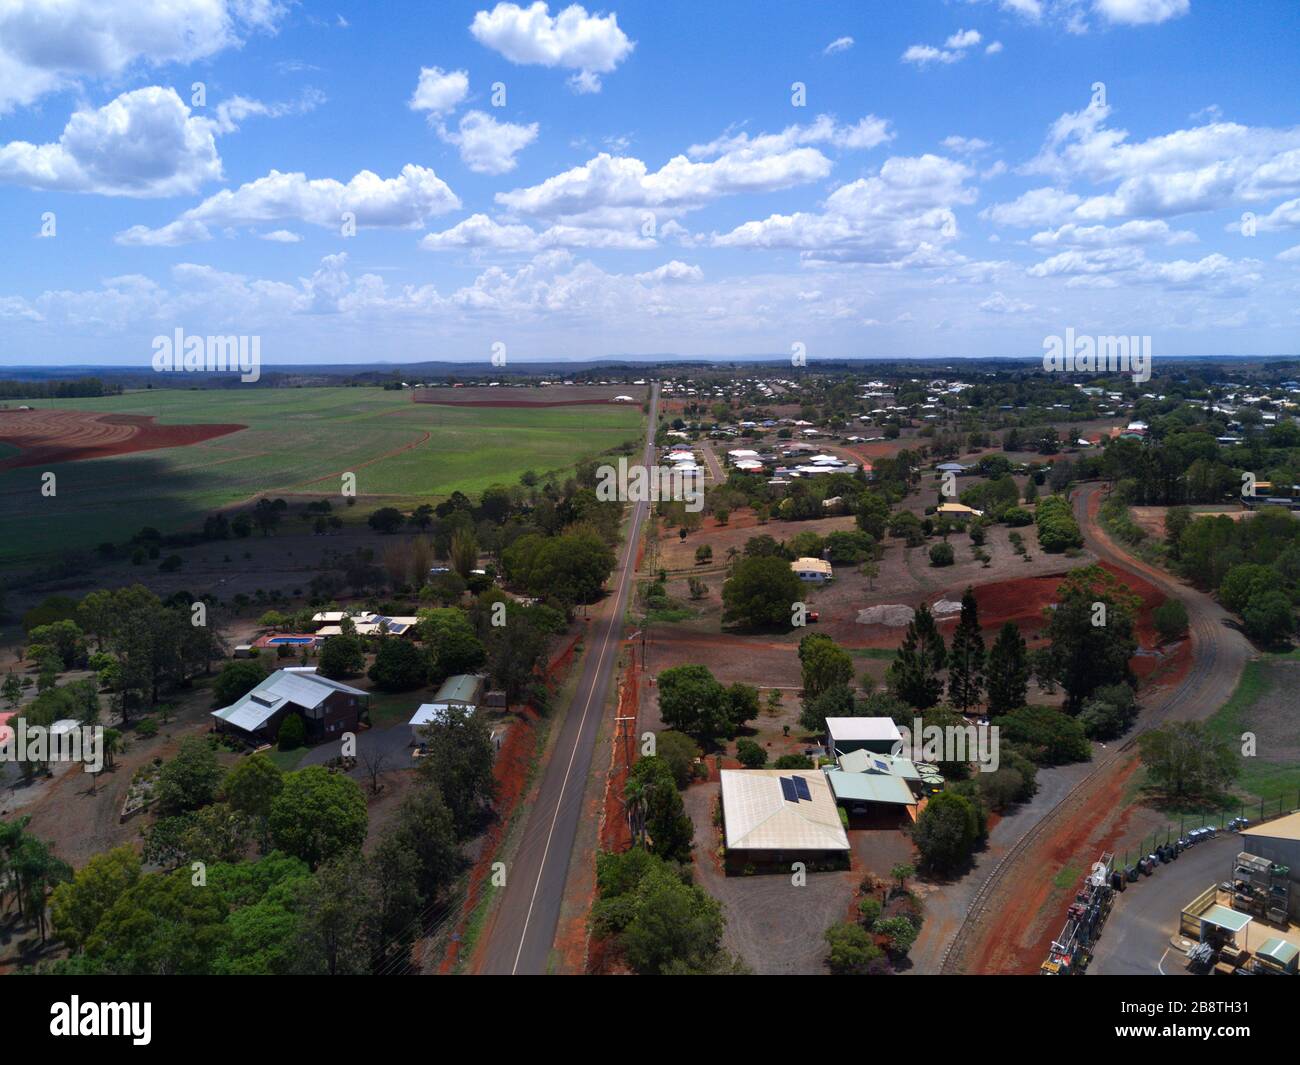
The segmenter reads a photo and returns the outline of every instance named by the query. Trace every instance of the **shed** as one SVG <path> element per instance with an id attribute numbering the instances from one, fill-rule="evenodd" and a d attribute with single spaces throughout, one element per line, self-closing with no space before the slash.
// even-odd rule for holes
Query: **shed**
<path id="1" fill-rule="evenodd" d="M 828 742 L 835 753 L 844 754 L 857 750 L 866 750 L 881 753 L 890 753 L 902 744 L 902 737 L 892 719 L 885 717 L 826 717 Z"/>

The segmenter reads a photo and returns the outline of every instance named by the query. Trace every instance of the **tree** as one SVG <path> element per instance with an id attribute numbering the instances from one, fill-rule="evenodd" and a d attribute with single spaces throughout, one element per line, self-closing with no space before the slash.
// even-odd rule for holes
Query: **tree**
<path id="1" fill-rule="evenodd" d="M 1170 640 L 1178 638 L 1186 634 L 1189 622 L 1187 610 L 1178 599 L 1168 598 L 1153 611 L 1153 623 L 1162 640 Z"/>
<path id="2" fill-rule="evenodd" d="M 319 868 L 305 890 L 295 952 L 295 972 L 301 974 L 360 975 L 369 974 L 378 938 L 381 910 L 374 882 L 369 875 L 366 861 L 357 851 L 342 852 Z"/>
<path id="3" fill-rule="evenodd" d="M 1029 670 L 1026 643 L 1015 623 L 1007 621 L 1003 626 L 989 653 L 987 662 L 988 712 L 993 715 L 1004 714 L 1025 704 L 1028 690 Z"/>
<path id="4" fill-rule="evenodd" d="M 369 527 L 382 534 L 391 534 L 396 532 L 406 520 L 400 510 L 392 507 L 384 507 L 378 509 L 371 514 L 367 521 Z"/>
<path id="5" fill-rule="evenodd" d="M 266 673 L 259 659 L 234 659 L 223 664 L 222 668 L 213 682 L 213 704 L 216 708 L 229 706 L 244 696 L 265 678 Z"/>
<path id="6" fill-rule="evenodd" d="M 725 690 L 707 667 L 700 665 L 685 665 L 662 670 L 657 679 L 660 715 L 667 727 L 691 736 L 704 743 L 711 743 L 726 732 L 729 726 L 729 716 Z"/>
<path id="7" fill-rule="evenodd" d="M 857 716 L 852 692 L 845 683 L 828 688 L 816 696 L 804 699 L 799 721 L 800 726 L 807 732 L 816 736 L 824 735 L 827 731 L 826 717 L 844 717 Z"/>
<path id="8" fill-rule="evenodd" d="M 947 656 L 946 647 L 928 606 L 922 603 L 907 628 L 904 639 L 886 677 L 890 692 L 910 706 L 924 710 L 933 706 L 938 702 L 943 690 L 943 683 L 939 676 L 945 665 Z"/>
<path id="9" fill-rule="evenodd" d="M 1065 707 L 1066 713 L 1077 714 L 1085 701 L 1100 686 L 1120 682 L 1134 682 L 1128 662 L 1138 649 L 1134 628 L 1137 599 L 1109 572 L 1096 565 L 1070 571 L 1058 587 L 1055 608 L 1043 611 L 1049 620 L 1046 629 L 1050 642 L 1048 663 L 1052 675 L 1066 693 Z"/>
<path id="10" fill-rule="evenodd" d="M 318 661 L 318 671 L 322 676 L 336 680 L 351 677 L 361 672 L 365 665 L 364 651 L 360 638 L 354 635 L 343 634 L 328 637 L 322 645 Z"/>
<path id="11" fill-rule="evenodd" d="M 214 750 L 206 738 L 190 737 L 182 741 L 176 755 L 164 763 L 159 773 L 157 792 L 157 805 L 160 813 L 171 814 L 197 809 L 214 801 L 222 773 Z"/>
<path id="12" fill-rule="evenodd" d="M 425 686 L 429 677 L 429 655 L 413 644 L 399 637 L 388 636 L 380 639 L 376 659 L 367 674 L 377 689 L 392 692 L 406 691 Z"/>
<path id="13" fill-rule="evenodd" d="M 420 760 L 419 771 L 422 780 L 438 789 L 451 813 L 458 838 L 467 838 L 477 828 L 484 806 L 494 800 L 496 784 L 493 773 L 494 751 L 489 728 L 483 716 L 467 708 L 452 705 L 443 718 L 423 728 L 426 756 Z"/>
<path id="14" fill-rule="evenodd" d="M 846 921 L 830 926 L 825 934 L 828 949 L 827 964 L 832 973 L 838 975 L 867 975 L 878 970 L 878 966 L 883 962 L 883 953 L 862 925 Z"/>
<path id="15" fill-rule="evenodd" d="M 419 632 L 421 641 L 430 649 L 436 677 L 444 678 L 450 675 L 475 672 L 485 664 L 487 656 L 486 648 L 475 632 L 472 622 L 463 610 L 452 608 L 440 608 L 420 612 Z"/>
<path id="16" fill-rule="evenodd" d="M 844 687 L 850 684 L 853 678 L 853 664 L 851 656 L 831 639 L 821 633 L 811 633 L 801 639 L 798 652 L 801 665 L 803 687 L 806 698 L 814 698 L 833 687 Z"/>
<path id="17" fill-rule="evenodd" d="M 193 885 L 191 869 L 184 868 L 168 873 L 143 874 L 110 905 L 85 943 L 86 954 L 110 974 L 168 976 L 209 974 L 223 942 L 228 904 L 222 892 L 212 885 L 198 891 Z"/>
<path id="18" fill-rule="evenodd" d="M 720 904 L 673 865 L 638 847 L 619 854 L 601 852 L 597 858 L 597 884 L 599 897 L 592 910 L 591 927 L 596 936 L 612 939 L 632 969 L 639 974 L 684 973 L 712 971 L 721 960 L 719 947 L 725 925 Z"/>
<path id="19" fill-rule="evenodd" d="M 749 769 L 755 769 L 764 767 L 768 759 L 767 753 L 759 743 L 747 738 L 742 738 L 737 742 L 736 751 L 737 757 L 743 767 Z"/>
<path id="20" fill-rule="evenodd" d="M 913 831 L 913 840 L 919 850 L 922 867 L 943 873 L 949 873 L 956 870 L 968 860 L 979 838 L 979 818 L 973 803 L 968 799 L 952 791 L 945 791 L 931 798 L 917 819 Z"/>
<path id="21" fill-rule="evenodd" d="M 962 597 L 959 623 L 954 632 L 947 659 L 948 669 L 949 698 L 955 707 L 963 711 L 979 703 L 984 685 L 985 649 L 978 617 L 978 607 L 972 588 L 968 587 Z"/>
<path id="22" fill-rule="evenodd" d="M 931 566 L 942 567 L 952 565 L 955 558 L 954 548 L 951 544 L 945 542 L 932 545 L 929 551 Z"/>
<path id="23" fill-rule="evenodd" d="M 1129 728 L 1137 716 L 1138 708 L 1133 690 L 1128 684 L 1121 683 L 1098 688 L 1090 699 L 1085 702 L 1079 715 L 1078 720 L 1089 739 L 1108 740 L 1117 737 Z"/>
<path id="24" fill-rule="evenodd" d="M 240 761 L 227 774 L 222 783 L 222 792 L 226 802 L 234 809 L 254 817 L 264 819 L 269 817 L 272 803 L 283 787 L 283 773 L 267 754 L 258 752 Z"/>
<path id="25" fill-rule="evenodd" d="M 1174 722 L 1162 728 L 1149 730 L 1138 738 L 1140 756 L 1151 783 L 1171 799 L 1203 801 L 1218 799 L 1239 772 L 1239 759 L 1228 738 L 1214 734 L 1202 721 Z"/>
<path id="26" fill-rule="evenodd" d="M 400 806 L 391 833 L 414 854 L 416 861 L 416 885 L 425 903 L 437 902 L 446 888 L 453 882 L 462 860 L 454 819 L 439 790 L 430 784 L 423 782 L 408 793 Z"/>
<path id="27" fill-rule="evenodd" d="M 729 578 L 723 585 L 722 595 L 724 606 L 723 621 L 753 627 L 789 625 L 792 619 L 792 606 L 802 595 L 801 582 L 791 570 L 787 561 L 773 557 L 741 558 L 735 565 Z"/>
<path id="28" fill-rule="evenodd" d="M 1002 741 L 1017 744 L 1036 762 L 1043 765 L 1059 765 L 1088 760 L 1091 754 L 1083 728 L 1079 721 L 1053 706 L 1022 706 L 992 720 L 999 728 Z"/>
<path id="29" fill-rule="evenodd" d="M 711 561 L 713 556 L 712 547 L 706 544 L 703 544 L 698 546 L 695 552 L 695 559 L 697 564 L 705 564 Z"/>
<path id="30" fill-rule="evenodd" d="M 58 885 L 51 896 L 50 908 L 53 933 L 75 951 L 80 950 L 95 930 L 100 920 L 122 894 L 137 882 L 141 873 L 141 860 L 130 845 L 124 845 L 91 857 L 69 882 Z"/>
<path id="31" fill-rule="evenodd" d="M 669 768 L 678 787 L 683 788 L 689 784 L 693 776 L 695 763 L 700 756 L 700 748 L 691 738 L 682 732 L 666 730 L 659 733 L 656 738 L 655 753 Z"/>
<path id="32" fill-rule="evenodd" d="M 625 786 L 625 798 L 639 810 L 650 852 L 668 860 L 690 862 L 694 830 L 692 822 L 685 812 L 683 803 L 670 767 L 656 755 L 640 758 L 633 766 Z"/>
<path id="33" fill-rule="evenodd" d="M 277 740 L 278 748 L 282 751 L 292 750 L 304 745 L 306 740 L 306 729 L 302 718 L 296 711 L 289 711 L 282 720 L 277 732 Z"/>
<path id="34" fill-rule="evenodd" d="M 1267 645 L 1285 643 L 1295 630 L 1295 621 L 1290 601 L 1285 593 L 1275 588 L 1253 593 L 1242 614 L 1246 633 L 1253 639 Z"/>
<path id="35" fill-rule="evenodd" d="M 11 668 L 7 674 L 2 688 L 0 688 L 0 693 L 11 710 L 17 707 L 21 700 L 22 694 L 22 685 L 18 677 Z"/>
<path id="36" fill-rule="evenodd" d="M 269 825 L 272 840 L 277 848 L 301 859 L 314 869 L 323 862 L 348 851 L 359 849 L 365 838 L 367 823 L 366 803 L 360 787 L 345 775 L 330 773 L 324 766 L 310 766 L 285 775 L 283 789 L 271 802 Z"/>
<path id="37" fill-rule="evenodd" d="M 919 934 L 919 929 L 905 917 L 901 916 L 879 918 L 873 925 L 874 932 L 887 938 L 887 949 L 893 957 L 905 957 L 910 950 Z"/>

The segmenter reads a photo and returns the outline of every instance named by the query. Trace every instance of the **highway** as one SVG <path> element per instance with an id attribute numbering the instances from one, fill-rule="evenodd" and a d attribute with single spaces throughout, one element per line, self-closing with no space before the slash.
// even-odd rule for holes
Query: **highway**
<path id="1" fill-rule="evenodd" d="M 651 503 L 634 502 L 609 594 L 598 606 L 587 633 L 581 674 L 573 701 L 565 714 L 549 760 L 544 766 L 536 800 L 528 812 L 522 840 L 506 871 L 506 884 L 480 949 L 477 973 L 504 975 L 544 974 L 557 929 L 563 894 L 603 708 L 616 670 L 626 605 L 633 583 L 639 535 Z M 649 412 L 649 431 L 642 460 L 649 467 L 655 460 L 653 445 L 659 386 L 652 385 Z"/>

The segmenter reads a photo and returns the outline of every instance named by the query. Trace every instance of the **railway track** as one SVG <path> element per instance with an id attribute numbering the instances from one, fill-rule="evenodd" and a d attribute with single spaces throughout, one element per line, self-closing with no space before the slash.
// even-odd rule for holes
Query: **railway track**
<path id="1" fill-rule="evenodd" d="M 1085 807 L 1100 782 L 1127 763 L 1142 734 L 1183 716 L 1180 711 L 1191 711 L 1188 717 L 1198 717 L 1196 704 L 1223 661 L 1227 630 L 1215 621 L 1207 598 L 1148 566 L 1137 565 L 1094 529 L 1087 512 L 1089 501 L 1098 485 L 1081 489 L 1076 497 L 1076 511 L 1091 548 L 1099 558 L 1131 570 L 1139 570 L 1166 594 L 1179 598 L 1188 608 L 1194 663 L 1180 685 L 1144 714 L 1139 728 L 1119 746 L 1108 750 L 1041 820 L 1032 826 L 996 864 L 974 896 L 965 919 L 943 955 L 939 972 L 946 974 L 960 973 L 996 909 L 998 891 L 1023 869 L 1036 845 L 1052 837 L 1054 831 Z"/>

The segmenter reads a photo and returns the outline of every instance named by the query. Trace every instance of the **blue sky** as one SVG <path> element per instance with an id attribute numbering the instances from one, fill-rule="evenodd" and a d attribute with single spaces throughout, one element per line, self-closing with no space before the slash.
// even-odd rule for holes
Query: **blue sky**
<path id="1" fill-rule="evenodd" d="M 620 3 L 612 8 L 474 3 L 294 3 L 272 0 L 15 0 L 0 11 L 0 211 L 7 253 L 0 262 L 0 364 L 148 363 L 153 336 L 172 333 L 261 335 L 265 362 L 484 359 L 501 342 L 510 360 L 628 354 L 787 354 L 797 342 L 817 356 L 1038 354 L 1044 336 L 1064 331 L 1151 335 L 1158 354 L 1279 354 L 1300 352 L 1300 4 L 1195 0 L 942 0 L 888 3 Z"/>

